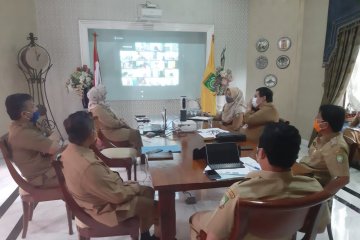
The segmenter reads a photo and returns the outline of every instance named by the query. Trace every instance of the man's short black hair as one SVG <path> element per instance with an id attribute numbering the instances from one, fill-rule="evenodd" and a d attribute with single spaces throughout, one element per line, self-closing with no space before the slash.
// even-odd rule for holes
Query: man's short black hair
<path id="1" fill-rule="evenodd" d="M 7 112 L 11 120 L 19 120 L 21 117 L 21 112 L 24 111 L 25 107 L 25 102 L 31 100 L 32 100 L 32 96 L 28 94 L 24 93 L 17 93 L 8 96 L 5 101 L 5 104 Z"/>
<path id="2" fill-rule="evenodd" d="M 327 104 L 328 105 L 324 105 L 320 106 L 319 111 L 319 112 L 321 116 L 324 121 L 328 122 L 331 128 L 334 132 L 338 132 L 341 131 L 342 128 L 345 120 L 345 112 L 344 108 L 339 106 Z"/>
<path id="3" fill-rule="evenodd" d="M 298 153 L 300 149 L 301 137 L 298 130 L 294 126 L 284 123 L 278 122 L 280 123 L 268 123 L 265 127 L 259 141 L 259 147 L 264 149 L 266 155 L 271 165 L 285 169 L 289 169 L 295 162 L 298 157 Z"/>
<path id="4" fill-rule="evenodd" d="M 68 135 L 69 142 L 79 145 L 83 144 L 88 138 L 92 133 L 94 130 L 94 121 L 92 115 L 84 111 L 79 111 L 69 115 L 67 119 L 64 120 L 63 124 Z"/>
<path id="5" fill-rule="evenodd" d="M 268 103 L 273 102 L 273 94 L 272 90 L 266 87 L 262 87 L 258 88 L 255 90 L 259 92 L 259 96 L 261 97 L 265 96 L 266 98 L 266 100 Z"/>

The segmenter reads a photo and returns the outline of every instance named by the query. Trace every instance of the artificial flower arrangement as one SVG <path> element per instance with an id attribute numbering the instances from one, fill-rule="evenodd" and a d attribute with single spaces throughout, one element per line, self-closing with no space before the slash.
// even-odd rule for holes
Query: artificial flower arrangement
<path id="1" fill-rule="evenodd" d="M 215 85 L 214 83 L 216 95 L 225 95 L 225 92 L 229 85 L 229 84 L 233 79 L 232 75 L 232 71 L 229 69 L 224 70 L 224 68 L 222 65 L 221 67 L 217 67 L 216 70 L 215 77 L 216 75 L 215 81 Z"/>
<path id="2" fill-rule="evenodd" d="M 93 81 L 94 77 L 87 65 L 83 65 L 82 67 L 77 67 L 76 71 L 69 76 L 71 77 L 67 80 L 66 85 L 68 91 L 75 91 L 79 96 L 84 97 L 84 95 L 92 86 L 93 88 Z"/>

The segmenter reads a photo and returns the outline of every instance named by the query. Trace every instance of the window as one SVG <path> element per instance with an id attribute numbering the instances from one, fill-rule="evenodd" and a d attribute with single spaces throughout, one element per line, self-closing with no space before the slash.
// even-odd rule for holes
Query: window
<path id="1" fill-rule="evenodd" d="M 350 79 L 346 92 L 345 97 L 345 101 L 344 101 L 346 110 L 351 112 L 354 111 L 360 111 L 360 49 L 359 51 L 356 60 Z"/>

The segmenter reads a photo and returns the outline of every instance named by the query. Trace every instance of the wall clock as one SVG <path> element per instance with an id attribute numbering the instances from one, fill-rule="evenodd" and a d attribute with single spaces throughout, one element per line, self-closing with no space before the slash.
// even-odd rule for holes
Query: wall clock
<path id="1" fill-rule="evenodd" d="M 20 56 L 20 60 L 23 65 L 28 69 L 34 69 L 38 71 L 38 72 L 42 69 L 46 69 L 50 62 L 50 57 L 47 51 L 43 48 L 39 46 L 35 45 L 33 46 L 29 46 L 22 51 Z"/>
<path id="2" fill-rule="evenodd" d="M 276 86 L 277 82 L 277 77 L 275 75 L 271 74 L 267 75 L 266 75 L 264 79 L 264 85 L 269 88 L 271 88 L 275 86 Z"/>

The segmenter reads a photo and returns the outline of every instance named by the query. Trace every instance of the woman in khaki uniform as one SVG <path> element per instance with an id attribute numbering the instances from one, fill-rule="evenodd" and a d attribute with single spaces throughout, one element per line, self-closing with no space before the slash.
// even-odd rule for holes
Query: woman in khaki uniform
<path id="1" fill-rule="evenodd" d="M 58 140 L 52 140 L 44 135 L 47 133 L 42 132 L 37 125 L 39 114 L 31 96 L 28 94 L 19 93 L 10 95 L 6 98 L 5 105 L 10 118 L 13 120 L 9 128 L 9 133 L 8 140 L 11 147 L 13 161 L 19 169 L 23 177 L 31 184 L 38 187 L 47 188 L 58 186 L 58 182 L 55 171 L 51 165 L 51 159 L 52 155 L 59 151 L 61 147 Z"/>
<path id="2" fill-rule="evenodd" d="M 318 181 L 312 178 L 303 176 L 292 176 L 290 169 L 296 160 L 300 147 L 301 138 L 297 129 L 293 126 L 282 123 L 269 123 L 265 128 L 263 133 L 260 138 L 257 160 L 263 170 L 249 173 L 245 180 L 235 183 L 230 187 L 224 195 L 218 207 L 213 211 L 208 211 L 195 213 L 190 219 L 191 235 L 191 239 L 195 240 L 201 229 L 207 233 L 207 239 L 228 239 L 230 235 L 234 220 L 233 218 L 237 200 L 238 198 L 247 199 L 255 199 L 268 200 L 286 198 L 297 198 L 323 190 Z M 324 231 L 326 226 L 329 221 L 329 212 L 327 211 L 322 218 L 321 224 L 319 231 Z M 251 235 L 247 235 L 244 239 L 259 239 Z M 284 239 L 290 239 L 292 236 L 284 236 Z"/>
<path id="3" fill-rule="evenodd" d="M 76 202 L 90 215 L 99 222 L 109 226 L 115 226 L 120 222 L 135 216 L 140 217 L 140 230 L 142 234 L 141 239 L 159 239 L 149 234 L 149 228 L 155 223 L 155 214 L 154 191 L 151 187 L 139 185 L 137 182 L 124 182 L 121 178 L 118 173 L 111 171 L 102 161 L 98 159 L 93 151 L 88 147 L 96 142 L 96 133 L 93 119 L 89 113 L 79 111 L 69 116 L 64 122 L 64 126 L 69 137 L 70 143 L 64 151 L 61 158 L 64 166 L 63 171 L 67 185 Z M 154 231 L 158 231 L 156 225 Z"/>
<path id="4" fill-rule="evenodd" d="M 348 158 L 349 148 L 341 132 L 345 117 L 345 111 L 342 107 L 333 105 L 324 105 L 320 107 L 319 112 L 314 121 L 314 129 L 318 132 L 318 136 L 313 141 L 309 150 L 309 155 L 300 160 L 300 165 L 306 170 L 313 173 L 315 178 L 324 186 L 333 178 L 340 176 L 349 176 L 349 163 Z"/>
<path id="5" fill-rule="evenodd" d="M 89 101 L 88 110 L 92 113 L 94 117 L 98 117 L 100 129 L 107 139 L 115 141 L 129 141 L 132 147 L 136 149 L 139 157 L 141 154 L 141 148 L 143 145 L 139 130 L 131 129 L 130 126 L 122 119 L 117 117 L 110 107 L 106 102 L 106 91 L 105 86 L 101 85 L 96 86 L 98 87 L 93 87 L 87 94 Z"/>
<path id="6" fill-rule="evenodd" d="M 222 112 L 215 116 L 214 120 L 220 120 L 223 126 L 225 126 L 227 129 L 235 131 L 240 129 L 241 126 L 242 128 L 243 122 L 243 118 L 246 107 L 242 91 L 239 88 L 235 87 L 230 87 L 225 90 L 226 103 L 223 108 Z"/>
<path id="7" fill-rule="evenodd" d="M 279 122 L 279 115 L 273 103 L 273 92 L 269 88 L 265 87 L 261 87 L 256 90 L 255 96 L 249 104 L 248 103 L 247 110 L 244 116 L 244 126 L 240 131 L 247 135 L 247 139 L 253 141 L 257 143 L 261 134 L 265 124 L 272 122 Z"/>

